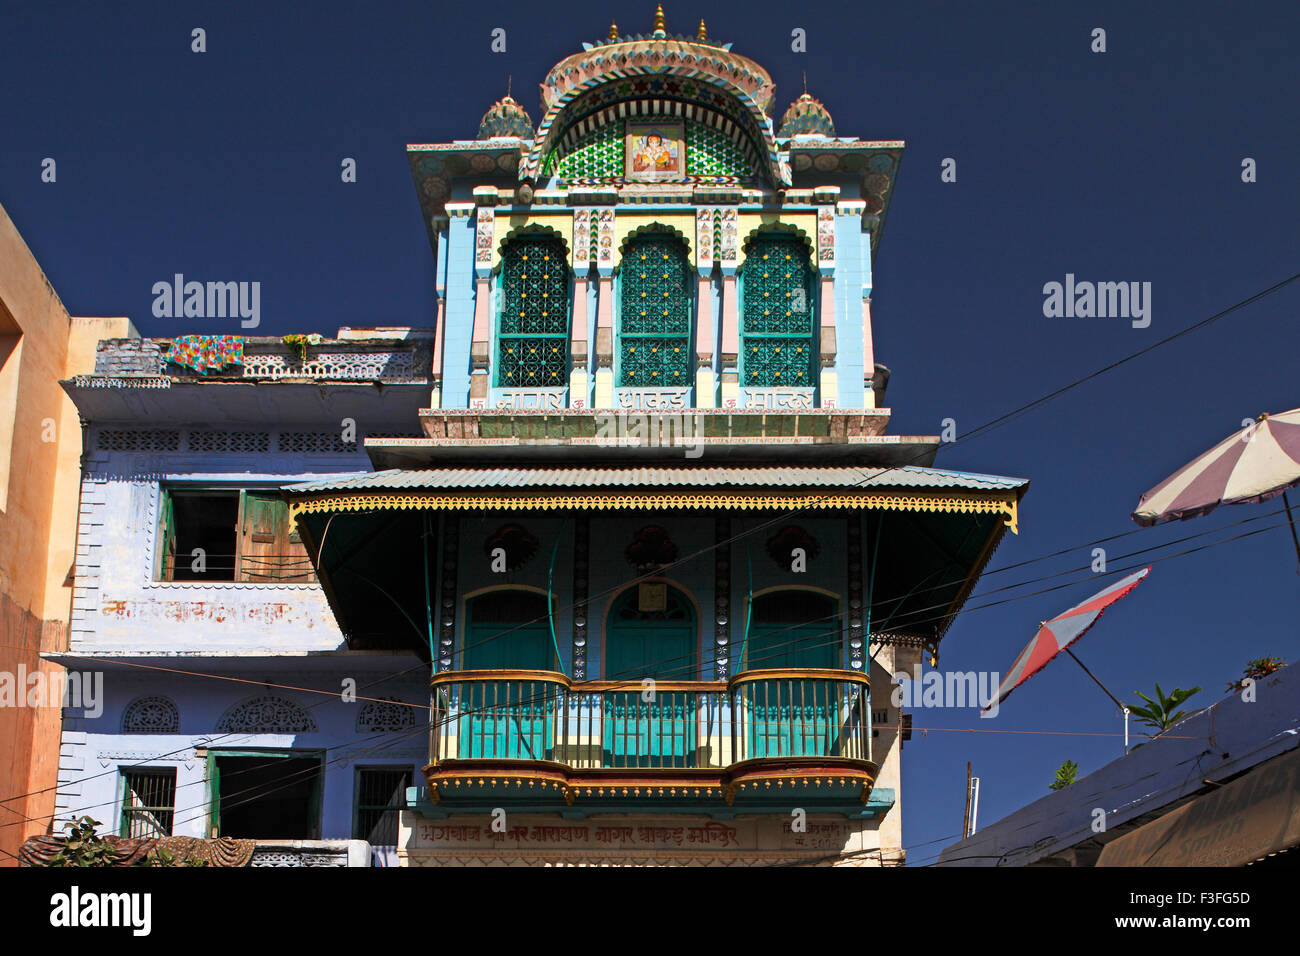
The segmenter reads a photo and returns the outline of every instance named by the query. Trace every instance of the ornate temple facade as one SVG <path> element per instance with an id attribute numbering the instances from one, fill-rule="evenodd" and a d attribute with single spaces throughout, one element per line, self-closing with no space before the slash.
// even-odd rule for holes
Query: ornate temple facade
<path id="1" fill-rule="evenodd" d="M 1024 480 L 935 469 L 938 437 L 892 435 L 872 332 L 873 273 L 904 144 L 839 136 L 827 109 L 806 92 L 775 120 L 775 87 L 765 69 L 707 34 L 670 35 L 661 11 L 647 34 L 610 33 L 557 64 L 543 80 L 538 121 L 508 95 L 488 110 L 474 139 L 408 146 L 408 158 L 436 266 L 436 318 L 432 330 L 379 330 L 294 346 L 245 339 L 236 371 L 177 369 L 174 344 L 147 339 L 101 343 L 101 374 L 67 384 L 93 435 L 83 487 L 83 561 L 67 665 L 120 661 L 104 724 L 72 715 L 63 732 L 68 763 L 59 806 L 104 801 L 123 817 L 199 835 L 369 840 L 403 865 L 902 864 L 901 751 L 909 723 L 892 703 L 890 675 L 938 654 L 939 644 L 1004 533 L 1015 530 Z M 226 557 L 201 569 L 190 556 L 203 548 Z M 274 811 L 263 797 L 278 786 L 288 794 Z M 171 673 L 139 669 L 161 653 Z"/>

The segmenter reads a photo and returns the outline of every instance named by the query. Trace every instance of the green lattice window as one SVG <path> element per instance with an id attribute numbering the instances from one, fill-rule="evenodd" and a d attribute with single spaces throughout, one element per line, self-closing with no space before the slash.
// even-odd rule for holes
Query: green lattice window
<path id="1" fill-rule="evenodd" d="M 501 276 L 501 304 L 498 331 L 498 360 L 497 385 L 501 387 L 563 387 L 568 381 L 568 344 L 571 302 L 569 269 L 563 242 L 555 238 L 529 236 L 510 240 L 503 253 Z"/>
<path id="2" fill-rule="evenodd" d="M 743 151 L 734 141 L 729 134 L 701 123 L 692 121 L 686 124 L 687 169 L 690 176 L 727 176 L 746 177 L 752 175 L 752 169 Z"/>
<path id="3" fill-rule="evenodd" d="M 777 233 L 758 236 L 752 243 L 741 271 L 742 316 L 741 331 L 741 381 L 747 387 L 813 387 L 814 319 L 812 288 L 812 272 L 807 245 L 794 238 Z"/>
<path id="4" fill-rule="evenodd" d="M 681 240 L 666 234 L 652 233 L 632 238 L 624 249 L 620 272 L 619 385 L 630 387 L 684 387 L 692 384 L 690 339 L 692 308 L 692 278 L 686 249 Z"/>
<path id="5" fill-rule="evenodd" d="M 556 162 L 553 153 L 544 173 L 558 175 L 561 179 L 608 178 L 622 177 L 624 173 L 624 147 L 623 124 L 618 122 L 599 125 L 582 136 L 564 156 Z"/>

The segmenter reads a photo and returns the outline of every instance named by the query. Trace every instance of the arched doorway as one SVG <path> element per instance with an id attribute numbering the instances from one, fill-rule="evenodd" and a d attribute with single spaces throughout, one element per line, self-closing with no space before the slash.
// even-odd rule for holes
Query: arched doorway
<path id="1" fill-rule="evenodd" d="M 448 702 L 459 711 L 458 756 L 475 758 L 552 759 L 554 749 L 555 717 L 560 694 L 555 684 L 522 678 L 466 682 L 459 685 L 454 702 Z M 557 666 L 550 629 L 547 595 L 522 589 L 500 589 L 467 600 L 460 666 L 464 670 L 555 670 Z"/>
<path id="2" fill-rule="evenodd" d="M 699 710 L 696 691 L 674 689 L 670 682 L 697 680 L 698 630 L 694 606 L 685 593 L 663 582 L 648 582 L 626 590 L 614 600 L 606 620 L 604 647 L 604 672 L 607 680 L 627 681 L 628 690 L 614 689 L 605 694 L 603 726 L 603 760 L 607 767 L 694 767 L 699 740 L 697 722 Z M 645 685 L 645 679 L 653 679 L 655 685 Z"/>
<path id="3" fill-rule="evenodd" d="M 502 589 L 484 593 L 470 599 L 466 603 L 465 626 L 461 657 L 461 669 L 524 669 L 555 670 L 553 644 L 550 633 L 548 597 L 538 592 L 518 589 Z"/>
<path id="4" fill-rule="evenodd" d="M 775 673 L 771 679 L 744 683 L 738 693 L 746 757 L 821 756 L 838 754 L 842 705 L 839 683 L 825 678 Z M 749 630 L 743 665 L 745 672 L 841 667 L 841 638 L 838 602 L 834 597 L 810 590 L 782 589 L 755 596 L 750 609 Z"/>
<path id="5" fill-rule="evenodd" d="M 748 641 L 743 665 L 746 670 L 785 668 L 837 668 L 841 666 L 841 637 L 838 604 L 835 598 L 818 592 L 798 589 L 781 589 L 756 596 L 751 605 Z"/>

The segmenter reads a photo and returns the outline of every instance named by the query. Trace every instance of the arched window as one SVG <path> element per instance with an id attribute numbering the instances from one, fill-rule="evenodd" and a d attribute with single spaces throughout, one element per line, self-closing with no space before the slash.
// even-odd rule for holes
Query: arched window
<path id="1" fill-rule="evenodd" d="M 749 243 L 745 261 L 740 271 L 742 300 L 741 339 L 741 384 L 747 387 L 774 387 L 807 388 L 814 386 L 814 314 L 812 290 L 812 270 L 808 248 L 801 240 L 787 233 L 761 233 Z"/>
<path id="2" fill-rule="evenodd" d="M 838 609 L 835 599 L 817 592 L 795 589 L 767 592 L 754 598 L 750 611 L 751 617 L 744 664 L 746 670 L 786 668 L 837 668 L 841 666 L 841 638 Z"/>
<path id="3" fill-rule="evenodd" d="M 508 240 L 502 256 L 500 313 L 497 342 L 498 348 L 497 383 L 499 387 L 550 388 L 567 386 L 571 304 L 570 273 L 563 241 L 548 235 L 525 235 Z"/>
<path id="4" fill-rule="evenodd" d="M 684 593 L 670 586 L 658 585 L 663 591 L 663 601 L 642 601 L 643 593 L 654 590 L 646 585 L 630 587 L 614 601 L 606 621 L 604 648 L 605 678 L 612 680 L 651 678 L 670 680 L 692 680 L 697 678 L 697 625 L 693 605 Z"/>
<path id="5" fill-rule="evenodd" d="M 620 269 L 620 309 L 618 381 L 621 386 L 645 388 L 690 386 L 693 380 L 691 359 L 692 291 L 691 271 L 685 243 L 668 233 L 645 233 L 632 238 L 625 246 Z"/>
<path id="6" fill-rule="evenodd" d="M 555 670 L 555 664 L 549 619 L 550 612 L 546 595 L 526 590 L 496 590 L 474 597 L 467 602 L 465 634 L 461 665 L 461 669 L 524 669 Z"/>

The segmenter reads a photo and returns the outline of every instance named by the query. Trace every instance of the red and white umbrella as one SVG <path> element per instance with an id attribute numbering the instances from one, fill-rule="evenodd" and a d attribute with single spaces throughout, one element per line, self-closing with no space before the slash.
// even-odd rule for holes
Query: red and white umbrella
<path id="1" fill-rule="evenodd" d="M 1141 527 L 1203 515 L 1222 504 L 1257 503 L 1281 495 L 1291 524 L 1292 537 L 1300 558 L 1300 544 L 1285 491 L 1300 483 L 1300 407 L 1273 415 L 1262 415 L 1179 470 L 1142 496 L 1132 517 Z"/>
<path id="2" fill-rule="evenodd" d="M 987 711 L 1007 698 L 1013 690 L 1036 674 L 1062 652 L 1068 653 L 1102 689 L 1121 710 L 1125 718 L 1125 752 L 1128 748 L 1128 710 L 1069 649 L 1101 616 L 1106 609 L 1133 590 L 1147 575 L 1152 568 L 1148 567 L 1125 577 L 1050 620 L 1042 623 L 1038 631 L 1014 662 L 1000 685 L 995 699 L 982 710 Z"/>

